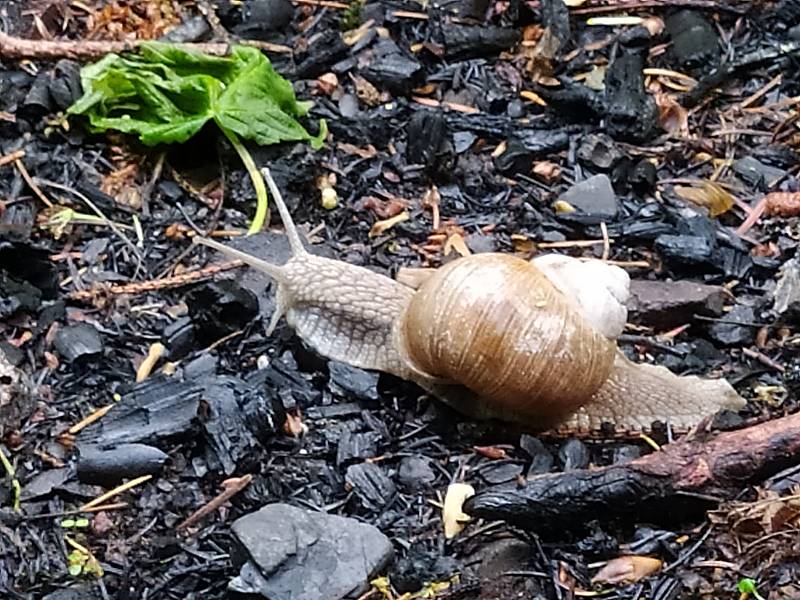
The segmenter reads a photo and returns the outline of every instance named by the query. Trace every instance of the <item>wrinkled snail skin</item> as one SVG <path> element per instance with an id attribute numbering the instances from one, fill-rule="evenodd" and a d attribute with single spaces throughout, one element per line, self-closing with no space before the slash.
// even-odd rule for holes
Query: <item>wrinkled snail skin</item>
<path id="1" fill-rule="evenodd" d="M 666 368 L 630 362 L 618 349 L 615 341 L 627 321 L 628 274 L 599 261 L 584 263 L 568 257 L 539 257 L 530 262 L 510 255 L 491 253 L 462 257 L 432 272 L 417 290 L 365 268 L 308 253 L 303 246 L 288 211 L 268 171 L 263 172 L 283 222 L 293 255 L 280 267 L 207 238 L 195 240 L 268 274 L 277 283 L 276 309 L 266 333 L 271 334 L 282 315 L 298 336 L 320 355 L 361 368 L 385 372 L 416 383 L 457 410 L 473 417 L 518 423 L 535 430 L 561 425 L 578 430 L 599 431 L 607 422 L 624 431 L 648 430 L 655 420 L 679 427 L 691 427 L 722 408 L 739 409 L 746 403 L 726 381 L 677 376 Z"/>

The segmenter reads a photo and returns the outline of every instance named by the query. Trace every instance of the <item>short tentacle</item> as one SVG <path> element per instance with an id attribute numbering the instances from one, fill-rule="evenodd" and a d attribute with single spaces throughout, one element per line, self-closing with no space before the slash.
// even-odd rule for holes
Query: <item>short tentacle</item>
<path id="1" fill-rule="evenodd" d="M 193 241 L 197 244 L 205 245 L 218 251 L 231 258 L 237 259 L 242 261 L 248 265 L 257 269 L 265 273 L 280 283 L 286 281 L 286 272 L 283 266 L 272 264 L 250 254 L 208 238 L 195 237 Z"/>

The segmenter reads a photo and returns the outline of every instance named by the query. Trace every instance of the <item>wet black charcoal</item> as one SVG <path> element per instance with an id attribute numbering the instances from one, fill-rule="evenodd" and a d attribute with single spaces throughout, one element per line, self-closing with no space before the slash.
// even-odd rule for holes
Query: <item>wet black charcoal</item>
<path id="1" fill-rule="evenodd" d="M 91 446 L 78 445 L 79 457 L 77 464 L 77 475 L 80 482 L 110 487 L 117 484 L 124 479 L 150 474 L 154 475 L 160 472 L 169 456 L 157 448 L 142 444 L 122 444 L 117 447 L 102 449 Z"/>
<path id="2" fill-rule="evenodd" d="M 203 378 L 216 372 L 219 360 L 217 355 L 210 353 L 203 353 L 196 358 L 187 363 L 183 369 L 184 379 L 189 380 L 197 378 Z"/>
<path id="3" fill-rule="evenodd" d="M 189 313 L 193 321 L 197 326 L 197 333 L 202 343 L 211 342 L 241 329 L 253 322 L 259 316 L 259 307 L 258 298 L 251 292 L 243 287 L 238 280 L 221 280 L 200 285 L 189 292 L 186 297 Z"/>
<path id="4" fill-rule="evenodd" d="M 411 56 L 405 53 L 393 42 L 386 40 L 381 42 L 370 51 L 371 57 L 366 67 L 361 70 L 361 74 L 371 83 L 377 87 L 384 89 L 395 95 L 406 95 L 423 80 L 424 71 L 421 63 Z"/>
<path id="5" fill-rule="evenodd" d="M 634 36 L 635 30 L 630 31 L 624 43 L 620 44 L 617 56 L 607 70 L 605 78 L 606 130 L 615 139 L 637 142 L 647 141 L 656 131 L 658 126 L 658 109 L 652 96 L 645 91 L 643 69 L 648 56 L 649 36 L 646 29 L 639 28 L 643 33 Z"/>
<path id="6" fill-rule="evenodd" d="M 497 484 L 504 483 L 516 480 L 523 473 L 523 465 L 512 461 L 491 461 L 477 470 L 481 478 L 488 484 Z"/>
<path id="7" fill-rule="evenodd" d="M 490 0 L 461 0 L 459 10 L 461 17 L 468 19 L 484 20 L 486 16 L 490 3 Z"/>
<path id="8" fill-rule="evenodd" d="M 160 181 L 157 186 L 158 190 L 163 196 L 165 200 L 171 203 L 176 203 L 185 198 L 184 190 L 176 183 L 172 181 Z"/>
<path id="9" fill-rule="evenodd" d="M 763 163 L 769 165 L 782 169 L 789 169 L 794 166 L 800 161 L 800 157 L 794 149 L 782 144 L 764 144 L 750 149 L 753 157 Z"/>
<path id="10" fill-rule="evenodd" d="M 377 456 L 378 442 L 380 438 L 379 434 L 373 431 L 365 432 L 353 432 L 346 428 L 342 433 L 337 446 L 336 463 L 337 467 L 341 467 L 350 463 L 355 459 L 361 460 Z"/>
<path id="11" fill-rule="evenodd" d="M 161 37 L 159 41 L 174 43 L 182 43 L 199 42 L 207 40 L 211 36 L 212 30 L 207 20 L 201 15 L 197 15 L 184 20 L 177 26 Z"/>
<path id="12" fill-rule="evenodd" d="M 701 11 L 685 9 L 673 14 L 665 20 L 666 30 L 672 40 L 671 52 L 677 60 L 678 64 L 693 70 L 707 71 L 718 64 L 720 53 L 718 36 L 714 28 L 704 16 Z"/>
<path id="13" fill-rule="evenodd" d="M 549 110 L 556 118 L 575 123 L 595 123 L 604 116 L 606 109 L 605 99 L 603 95 L 582 84 L 575 83 L 568 79 L 560 79 L 561 87 L 555 88 L 535 87 L 535 91 L 548 103 Z"/>
<path id="14" fill-rule="evenodd" d="M 560 446 L 558 454 L 559 461 L 564 471 L 568 471 L 574 469 L 584 469 L 589 465 L 590 457 L 589 451 L 586 445 L 581 441 L 577 439 L 570 439 Z"/>
<path id="15" fill-rule="evenodd" d="M 399 465 L 397 475 L 397 479 L 401 486 L 407 490 L 412 491 L 417 491 L 425 489 L 431 485 L 436 479 L 436 475 L 430 463 L 430 460 L 422 456 L 409 456 L 402 459 Z"/>
<path id="16" fill-rule="evenodd" d="M 586 224 L 596 224 L 615 220 L 619 209 L 617 198 L 608 176 L 600 173 L 572 186 L 558 198 L 576 209 L 575 212 L 563 213 L 558 216 L 562 219 Z"/>
<path id="17" fill-rule="evenodd" d="M 58 468 L 41 471 L 24 484 L 21 495 L 22 501 L 27 501 L 48 496 L 65 484 L 66 481 L 71 478 L 73 474 L 71 468 Z"/>
<path id="18" fill-rule="evenodd" d="M 619 554 L 619 543 L 616 538 L 605 532 L 597 526 L 592 532 L 577 542 L 576 547 L 583 554 L 587 554 L 596 559 L 603 559 L 615 557 Z"/>
<path id="19" fill-rule="evenodd" d="M 96 359 L 102 354 L 104 346 L 100 334 L 92 324 L 85 322 L 59 328 L 54 340 L 54 347 L 64 361 L 70 363 L 80 361 Z"/>
<path id="20" fill-rule="evenodd" d="M 782 495 L 789 495 L 792 491 L 800 486 L 800 466 L 794 466 L 780 472 L 765 481 L 764 488 Z"/>
<path id="21" fill-rule="evenodd" d="M 641 159 L 634 167 L 628 179 L 631 189 L 637 194 L 641 196 L 648 194 L 654 190 L 657 176 L 657 171 L 655 165 L 646 159 Z"/>
<path id="22" fill-rule="evenodd" d="M 28 243 L 0 241 L 0 270 L 4 270 L 15 279 L 27 282 L 41 291 L 41 298 L 47 300 L 53 300 L 57 298 L 59 293 L 59 274 L 54 264 L 49 258 L 51 253 L 45 248 Z"/>
<path id="23" fill-rule="evenodd" d="M 0 361 L 4 361 L 13 367 L 17 367 L 22 363 L 25 358 L 25 353 L 19 348 L 8 341 L 4 340 L 0 340 Z M 6 383 L 7 384 L 11 382 L 10 376 Z"/>
<path id="24" fill-rule="evenodd" d="M 356 117 L 360 112 L 358 97 L 354 94 L 344 94 L 338 102 L 339 111 L 342 117 L 349 118 Z"/>
<path id="25" fill-rule="evenodd" d="M 612 455 L 612 463 L 616 464 L 626 462 L 638 458 L 642 455 L 641 447 L 630 444 L 625 444 L 614 447 Z"/>
<path id="26" fill-rule="evenodd" d="M 347 468 L 345 475 L 345 481 L 355 492 L 366 510 L 380 510 L 392 501 L 396 493 L 396 486 L 376 463 L 364 462 Z"/>
<path id="27" fill-rule="evenodd" d="M 90 584 L 78 584 L 73 586 L 56 590 L 43 596 L 41 600 L 101 600 L 103 597 L 98 586 Z"/>
<path id="28" fill-rule="evenodd" d="M 449 59 L 457 58 L 464 59 L 475 57 L 485 57 L 508 49 L 515 45 L 520 40 L 520 32 L 515 29 L 496 26 L 468 26 L 447 24 L 443 29 L 443 44 L 445 51 L 445 56 Z"/>
<path id="29" fill-rule="evenodd" d="M 555 461 L 553 456 L 539 439 L 529 435 L 521 435 L 519 444 L 521 449 L 530 457 L 527 475 L 528 476 L 549 472 L 552 468 Z"/>
<path id="30" fill-rule="evenodd" d="M 690 235 L 659 235 L 655 241 L 655 248 L 662 260 L 672 265 L 683 267 L 701 266 L 716 269 L 714 262 L 715 243 L 707 237 Z"/>
<path id="31" fill-rule="evenodd" d="M 623 156 L 621 152 L 611 138 L 604 134 L 593 134 L 583 137 L 576 153 L 577 158 L 584 164 L 603 171 L 611 169 Z"/>
<path id="32" fill-rule="evenodd" d="M 378 372 L 365 370 L 335 361 L 328 361 L 329 375 L 328 386 L 331 392 L 347 399 L 354 398 L 369 401 L 376 401 L 380 398 L 376 387 L 380 376 Z"/>
<path id="33" fill-rule="evenodd" d="M 548 156 L 566 149 L 569 145 L 569 134 L 563 130 L 556 131 L 548 130 L 524 130 L 518 134 L 513 135 L 508 139 L 505 151 L 495 159 L 495 166 L 498 171 L 504 174 L 512 175 L 516 173 L 529 173 L 534 160 Z"/>
<path id="34" fill-rule="evenodd" d="M 303 409 L 310 407 L 319 408 L 328 408 L 332 409 L 338 405 L 330 407 L 320 407 L 322 392 L 310 381 L 310 377 L 303 375 L 287 353 L 279 358 L 271 361 L 268 368 L 254 371 L 245 378 L 249 384 L 256 387 L 264 384 L 275 395 L 288 392 Z"/>
<path id="35" fill-rule="evenodd" d="M 41 72 L 35 79 L 22 104 L 18 111 L 18 115 L 29 120 L 38 119 L 51 112 L 54 107 L 50 92 L 50 78 L 47 73 Z"/>
<path id="36" fill-rule="evenodd" d="M 348 55 L 349 51 L 340 34 L 336 30 L 328 29 L 319 36 L 312 38 L 308 51 L 296 68 L 295 76 L 302 79 L 310 79 L 323 74 L 335 63 Z"/>
<path id="37" fill-rule="evenodd" d="M 402 594 L 416 592 L 424 588 L 425 584 L 437 581 L 444 581 L 460 570 L 458 563 L 451 557 L 441 555 L 438 549 L 427 547 L 421 543 L 411 545 L 406 554 L 395 561 L 390 570 L 390 575 L 393 586 Z"/>
<path id="38" fill-rule="evenodd" d="M 11 277 L 3 271 L 0 271 L 0 319 L 6 319 L 20 312 L 25 312 L 32 313 L 38 310 L 41 303 L 41 291 L 27 282 L 18 280 Z"/>
<path id="39" fill-rule="evenodd" d="M 631 321 L 660 329 L 669 329 L 692 321 L 694 315 L 713 316 L 720 316 L 723 312 L 725 301 L 732 297 L 724 287 L 707 285 L 684 280 L 676 282 L 652 280 L 632 280 L 630 288 L 631 294 L 627 305 Z"/>
<path id="40" fill-rule="evenodd" d="M 86 427 L 79 435 L 78 443 L 106 448 L 129 443 L 142 443 L 165 449 L 164 445 L 170 440 L 193 436 L 200 429 L 198 416 L 205 389 L 201 383 L 193 381 L 182 381 L 161 375 L 154 375 L 123 393 L 120 401 L 101 420 Z"/>
<path id="41" fill-rule="evenodd" d="M 191 319 L 186 316 L 175 321 L 164 328 L 161 336 L 161 340 L 168 352 L 168 355 L 171 360 L 177 360 L 183 358 L 193 350 L 195 346 L 195 327 Z"/>
<path id="42" fill-rule="evenodd" d="M 263 447 L 282 427 L 286 417 L 276 391 L 260 385 L 252 385 L 235 376 L 217 376 L 206 379 L 203 399 L 208 407 L 203 427 L 206 442 L 205 449 L 206 464 L 211 471 L 216 472 L 222 471 L 227 476 L 232 475 L 247 457 L 259 451 L 263 452 Z"/>
<path id="43" fill-rule="evenodd" d="M 231 527 L 240 547 L 233 560 L 241 572 L 229 583 L 229 590 L 238 593 L 259 595 L 270 600 L 318 600 L 322 594 L 328 600 L 339 600 L 345 597 L 356 597 L 364 591 L 372 577 L 389 563 L 393 555 L 393 547 L 388 538 L 375 527 L 350 518 L 306 510 L 283 504 L 268 504 L 258 511 L 239 518 Z"/>
<path id="44" fill-rule="evenodd" d="M 334 404 L 327 406 L 313 406 L 308 409 L 307 414 L 311 419 L 331 419 L 344 418 L 359 414 L 363 411 L 359 403 L 342 403 L 340 404 Z"/>
<path id="45" fill-rule="evenodd" d="M 779 273 L 779 277 L 773 295 L 773 310 L 781 317 L 783 321 L 791 323 L 800 320 L 800 258 L 796 257 L 784 263 Z"/>
<path id="46" fill-rule="evenodd" d="M 735 161 L 732 168 L 737 174 L 751 186 L 765 192 L 770 190 L 776 186 L 788 173 L 784 170 L 766 165 L 762 163 L 755 158 L 748 156 Z"/>
<path id="47" fill-rule="evenodd" d="M 709 334 L 711 338 L 722 345 L 731 346 L 739 346 L 748 345 L 754 342 L 758 328 L 752 325 L 757 321 L 753 307 L 742 304 L 737 304 L 731 311 L 727 313 L 719 321 L 712 324 L 709 328 Z"/>
<path id="48" fill-rule="evenodd" d="M 437 158 L 445 143 L 448 133 L 447 124 L 441 112 L 423 109 L 415 112 L 409 121 L 407 129 L 407 139 L 406 156 L 409 164 L 420 164 L 435 167 L 437 163 Z"/>
<path id="49" fill-rule="evenodd" d="M 60 110 L 65 110 L 79 99 L 83 93 L 80 76 L 80 64 L 74 61 L 63 59 L 56 63 L 53 73 L 50 88 L 50 93 L 54 104 Z"/>
<path id="50" fill-rule="evenodd" d="M 0 213 L 0 238 L 17 241 L 24 241 L 30 238 L 33 228 L 35 215 L 34 210 L 31 204 L 26 202 L 16 202 L 6 207 L 6 210 Z"/>
<path id="51" fill-rule="evenodd" d="M 510 118 L 514 119 L 518 119 L 524 117 L 527 113 L 527 109 L 525 103 L 521 100 L 517 98 L 511 100 L 508 104 L 506 109 L 506 113 Z"/>
<path id="52" fill-rule="evenodd" d="M 234 27 L 233 32 L 249 39 L 262 39 L 265 34 L 286 31 L 294 14 L 294 6 L 286 0 L 249 0 L 245 5 L 242 13 L 243 23 Z"/>

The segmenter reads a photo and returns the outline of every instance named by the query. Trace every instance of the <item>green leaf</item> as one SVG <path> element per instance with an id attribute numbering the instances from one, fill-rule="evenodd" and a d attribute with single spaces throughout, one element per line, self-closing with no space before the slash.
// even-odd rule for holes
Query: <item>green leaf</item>
<path id="1" fill-rule="evenodd" d="M 739 580 L 737 587 L 738 591 L 743 594 L 749 594 L 753 596 L 757 600 L 764 600 L 764 598 L 759 594 L 757 590 L 757 586 L 755 580 L 748 578 L 743 578 Z"/>

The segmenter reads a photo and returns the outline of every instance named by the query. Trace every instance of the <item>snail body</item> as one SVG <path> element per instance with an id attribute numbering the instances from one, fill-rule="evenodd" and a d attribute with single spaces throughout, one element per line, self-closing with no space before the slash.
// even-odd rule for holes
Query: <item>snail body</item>
<path id="1" fill-rule="evenodd" d="M 621 430 L 647 430 L 654 421 L 666 421 L 677 427 L 689 427 L 722 408 L 742 408 L 744 401 L 725 380 L 704 380 L 697 377 L 680 377 L 664 368 L 630 362 L 618 349 L 615 341 L 627 321 L 626 304 L 629 280 L 623 270 L 598 261 L 585 262 L 555 254 L 528 261 L 509 255 L 490 253 L 462 257 L 432 272 L 416 289 L 362 267 L 307 253 L 274 181 L 265 169 L 264 174 L 286 231 L 293 256 L 283 265 L 275 265 L 212 240 L 195 237 L 195 242 L 207 245 L 266 273 L 277 282 L 276 308 L 266 333 L 271 333 L 283 315 L 299 337 L 322 356 L 358 367 L 385 372 L 414 382 L 466 415 L 519 423 L 536 430 L 560 426 L 595 431 L 609 423 Z"/>

